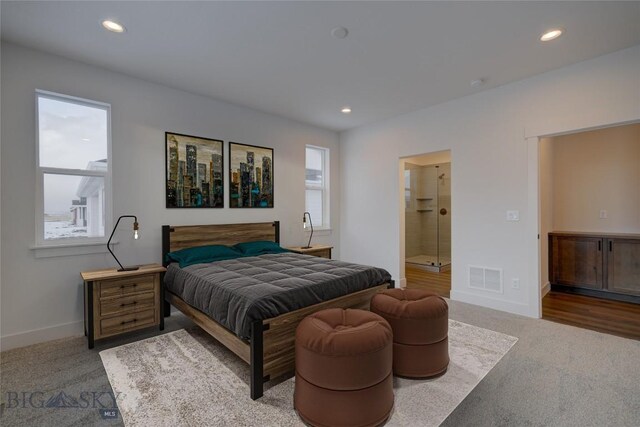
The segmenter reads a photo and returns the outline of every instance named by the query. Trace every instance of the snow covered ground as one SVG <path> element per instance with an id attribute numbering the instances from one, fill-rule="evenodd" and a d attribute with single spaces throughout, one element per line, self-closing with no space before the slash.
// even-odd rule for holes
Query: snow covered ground
<path id="1" fill-rule="evenodd" d="M 45 221 L 44 226 L 45 240 L 75 237 L 87 237 L 87 227 L 80 227 L 73 225 L 68 221 Z"/>

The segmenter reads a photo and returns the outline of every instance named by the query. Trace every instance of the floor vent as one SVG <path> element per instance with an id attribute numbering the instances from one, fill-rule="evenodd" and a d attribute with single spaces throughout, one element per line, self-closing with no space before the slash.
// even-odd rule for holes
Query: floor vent
<path id="1" fill-rule="evenodd" d="M 469 266 L 469 288 L 484 290 L 499 293 L 503 293 L 502 271 L 501 269 L 473 266 Z"/>

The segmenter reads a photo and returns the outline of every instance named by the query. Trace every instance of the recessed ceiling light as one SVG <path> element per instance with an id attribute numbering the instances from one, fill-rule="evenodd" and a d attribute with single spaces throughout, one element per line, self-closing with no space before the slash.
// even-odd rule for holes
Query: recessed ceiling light
<path id="1" fill-rule="evenodd" d="M 543 41 L 550 41 L 555 39 L 562 35 L 563 31 L 560 29 L 554 29 L 547 31 L 540 36 L 540 40 Z"/>
<path id="2" fill-rule="evenodd" d="M 105 20 L 103 21 L 102 22 L 102 26 L 109 31 L 117 33 L 122 33 L 126 31 L 125 27 L 121 24 L 117 22 L 110 20 Z"/>
<path id="3" fill-rule="evenodd" d="M 347 29 L 343 27 L 335 27 L 337 28 L 333 28 L 331 32 L 332 36 L 339 39 L 343 39 L 347 37 L 348 33 L 348 29 Z"/>
<path id="4" fill-rule="evenodd" d="M 344 114 L 350 114 L 352 111 L 351 107 L 346 106 L 342 108 L 341 111 Z"/>

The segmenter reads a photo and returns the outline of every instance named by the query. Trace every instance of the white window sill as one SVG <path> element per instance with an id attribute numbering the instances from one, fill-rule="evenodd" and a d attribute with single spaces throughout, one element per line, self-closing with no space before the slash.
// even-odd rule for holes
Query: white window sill
<path id="1" fill-rule="evenodd" d="M 66 243 L 56 244 L 44 244 L 32 246 L 28 249 L 33 250 L 36 258 L 45 258 L 65 256 L 72 256 L 92 254 L 107 253 L 108 251 L 106 245 L 108 241 L 103 241 Z M 118 243 L 117 241 L 112 241 L 110 245 L 114 245 Z"/>
<path id="2" fill-rule="evenodd" d="M 325 235 L 331 235 L 332 231 L 332 229 L 330 228 L 314 228 L 314 235 L 320 236 Z M 312 230 L 308 229 L 304 229 L 304 232 L 310 235 L 311 231 Z"/>

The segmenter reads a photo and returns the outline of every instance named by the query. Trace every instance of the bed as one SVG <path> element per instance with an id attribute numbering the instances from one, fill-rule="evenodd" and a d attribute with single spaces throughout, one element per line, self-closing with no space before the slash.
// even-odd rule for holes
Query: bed
<path id="1" fill-rule="evenodd" d="M 393 282 L 385 270 L 291 253 L 270 254 L 189 266 L 182 269 L 166 262 L 166 254 L 177 250 L 206 245 L 234 245 L 239 243 L 257 241 L 271 241 L 279 243 L 279 222 L 261 223 L 182 226 L 162 226 L 162 258 L 167 270 L 164 281 L 165 315 L 169 313 L 169 304 L 174 306 L 238 356 L 250 366 L 250 395 L 253 400 L 262 397 L 264 382 L 294 371 L 294 341 L 296 327 L 303 318 L 316 311 L 331 307 L 368 309 L 371 297 L 379 291 L 393 286 Z"/>

